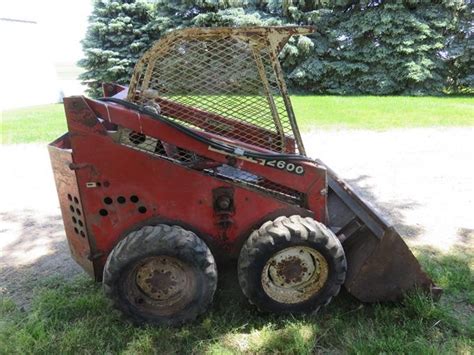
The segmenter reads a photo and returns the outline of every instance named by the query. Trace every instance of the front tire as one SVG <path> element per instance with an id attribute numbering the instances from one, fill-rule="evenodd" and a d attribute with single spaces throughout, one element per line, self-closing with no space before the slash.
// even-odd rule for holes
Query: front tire
<path id="1" fill-rule="evenodd" d="M 105 293 L 112 301 L 113 305 L 137 323 L 149 323 L 157 325 L 179 325 L 192 320 L 207 310 L 213 298 L 217 283 L 217 271 L 214 258 L 206 244 L 193 233 L 178 226 L 158 225 L 144 227 L 137 231 L 131 233 L 119 242 L 109 255 L 103 271 L 103 284 Z"/>
<path id="2" fill-rule="evenodd" d="M 338 294 L 341 286 L 344 282 L 346 271 L 346 258 L 341 244 L 337 238 L 327 227 L 311 218 L 294 215 L 290 217 L 281 217 L 265 223 L 257 230 L 253 232 L 244 245 L 240 253 L 238 264 L 239 283 L 243 292 L 252 304 L 256 305 L 259 310 L 280 313 L 316 312 L 321 306 L 328 304 L 334 296 Z"/>

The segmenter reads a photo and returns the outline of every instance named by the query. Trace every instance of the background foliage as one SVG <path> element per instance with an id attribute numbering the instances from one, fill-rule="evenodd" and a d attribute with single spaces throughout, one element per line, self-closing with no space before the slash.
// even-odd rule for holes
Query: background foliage
<path id="1" fill-rule="evenodd" d="M 86 56 L 79 64 L 87 70 L 81 77 L 89 86 L 92 94 L 97 94 L 101 82 L 112 81 L 126 84 L 129 80 L 135 62 L 150 45 L 164 33 L 173 29 L 194 26 L 244 26 L 298 24 L 315 26 L 316 30 L 312 35 L 293 38 L 282 51 L 281 58 L 291 88 L 296 91 L 310 93 L 342 94 L 411 95 L 438 94 L 445 92 L 472 92 L 474 85 L 473 38 L 473 6 L 462 0 L 441 0 L 435 1 L 413 0 L 394 1 L 382 0 L 213 0 L 155 1 L 135 0 L 96 0 L 88 31 L 83 43 Z"/>
<path id="2" fill-rule="evenodd" d="M 97 0 L 94 4 L 93 12 L 89 19 L 89 26 L 83 44 L 85 58 L 80 60 L 78 64 L 87 70 L 80 77 L 88 86 L 91 94 L 98 95 L 101 91 L 102 82 L 115 82 L 121 84 L 128 84 L 136 61 L 154 40 L 158 39 L 161 33 L 155 24 L 153 8 L 150 3 L 143 1 L 119 1 Z"/>

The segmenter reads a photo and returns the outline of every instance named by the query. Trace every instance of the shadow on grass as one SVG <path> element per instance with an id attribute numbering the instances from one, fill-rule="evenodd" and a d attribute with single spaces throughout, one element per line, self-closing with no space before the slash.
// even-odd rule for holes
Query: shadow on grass
<path id="1" fill-rule="evenodd" d="M 71 258 L 64 232 L 63 222 L 60 215 L 41 214 L 33 210 L 24 210 L 20 212 L 1 212 L 2 229 L 0 231 L 1 244 L 0 263 L 0 295 L 13 299 L 18 306 L 28 308 L 33 295 L 33 288 L 43 279 L 53 275 L 62 275 L 66 280 L 80 273 L 80 269 Z"/>
<path id="2" fill-rule="evenodd" d="M 390 221 L 404 239 L 414 239 L 425 231 L 421 225 L 411 225 L 407 223 L 406 224 L 404 211 L 419 208 L 419 203 L 412 200 L 401 202 L 387 201 L 381 201 L 372 191 L 372 186 L 367 186 L 365 181 L 371 178 L 369 175 L 362 175 L 356 178 L 346 180 L 349 184 L 357 193 L 361 197 L 371 205 L 385 219 Z"/>

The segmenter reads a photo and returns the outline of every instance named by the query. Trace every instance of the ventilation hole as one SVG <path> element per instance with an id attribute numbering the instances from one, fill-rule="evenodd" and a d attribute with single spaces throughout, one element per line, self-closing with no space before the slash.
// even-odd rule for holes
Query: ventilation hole
<path id="1" fill-rule="evenodd" d="M 143 214 L 147 212 L 147 211 L 146 207 L 142 206 L 141 205 L 138 209 L 138 212 Z"/>
<path id="2" fill-rule="evenodd" d="M 79 202 L 79 201 L 77 197 L 74 197 L 74 201 L 77 205 Z"/>
<path id="3" fill-rule="evenodd" d="M 80 233 L 81 236 L 84 237 L 85 237 L 85 235 L 84 231 L 81 230 Z"/>
<path id="4" fill-rule="evenodd" d="M 126 201 L 125 197 L 121 196 L 120 195 L 117 199 L 117 202 L 120 204 L 124 204 Z"/>
<path id="5" fill-rule="evenodd" d="M 82 220 L 78 220 L 79 227 L 80 225 L 82 228 L 83 224 Z"/>
<path id="6" fill-rule="evenodd" d="M 183 162 L 194 160 L 195 157 L 193 152 L 188 151 L 188 150 L 177 147 L 177 159 Z"/>
<path id="7" fill-rule="evenodd" d="M 134 195 L 133 194 L 130 198 L 131 202 L 136 203 L 140 200 L 139 199 L 138 196 Z"/>
<path id="8" fill-rule="evenodd" d="M 77 207 L 76 212 L 80 217 L 81 213 L 81 212 Z"/>
<path id="9" fill-rule="evenodd" d="M 129 138 L 132 143 L 136 145 L 143 143 L 146 139 L 146 137 L 144 134 L 137 132 L 134 131 L 129 133 Z"/>
<path id="10" fill-rule="evenodd" d="M 113 202 L 112 198 L 108 197 L 105 197 L 104 199 L 104 203 L 108 205 L 112 204 Z"/>
<path id="11" fill-rule="evenodd" d="M 101 186 L 101 182 L 97 182 L 96 184 L 99 188 Z"/>
<path id="12" fill-rule="evenodd" d="M 73 223 L 76 224 L 77 222 L 76 218 L 73 216 L 72 219 Z"/>
<path id="13" fill-rule="evenodd" d="M 68 194 L 67 196 L 69 201 L 72 201 L 72 197 L 71 194 Z"/>
<path id="14" fill-rule="evenodd" d="M 100 215 L 105 217 L 106 216 L 108 215 L 108 211 L 105 209 L 101 209 L 99 212 Z"/>
<path id="15" fill-rule="evenodd" d="M 79 232 L 77 228 L 75 227 L 74 226 L 74 230 L 76 234 L 79 234 Z"/>
<path id="16" fill-rule="evenodd" d="M 73 212 L 74 214 L 75 211 L 74 206 L 70 205 L 70 209 L 72 213 Z"/>

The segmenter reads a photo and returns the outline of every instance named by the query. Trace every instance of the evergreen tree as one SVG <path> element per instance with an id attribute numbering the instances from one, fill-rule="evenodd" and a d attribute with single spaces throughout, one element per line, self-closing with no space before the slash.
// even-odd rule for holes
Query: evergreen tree
<path id="1" fill-rule="evenodd" d="M 440 54 L 446 43 L 446 35 L 454 30 L 455 10 L 464 3 L 460 0 L 433 2 L 412 0 L 398 1 L 376 0 L 342 1 L 280 0 L 255 1 L 249 0 L 202 0 L 198 1 L 174 1 L 173 12 L 179 14 L 186 13 L 191 14 L 181 26 L 238 26 L 284 24 L 314 25 L 318 31 L 308 37 L 298 36 L 291 39 L 281 54 L 282 64 L 289 77 L 291 86 L 302 91 L 341 94 L 425 94 L 441 93 L 445 86 L 447 70 L 445 61 Z M 467 57 L 459 56 L 453 67 Z M 158 6 L 158 13 L 163 8 Z"/>
<path id="2" fill-rule="evenodd" d="M 88 87 L 90 96 L 101 96 L 101 86 L 103 82 L 115 82 L 121 84 L 128 84 L 136 61 L 154 40 L 158 38 L 160 33 L 156 23 L 152 19 L 151 3 L 141 0 L 95 0 L 92 14 L 89 19 L 89 25 L 86 36 L 82 43 L 85 54 L 85 58 L 79 61 L 79 65 L 87 70 L 79 76 Z"/>
<path id="3" fill-rule="evenodd" d="M 112 81 L 126 84 L 130 79 L 134 64 L 141 54 L 162 34 L 173 29 L 194 26 L 208 27 L 223 26 L 257 26 L 290 24 L 315 25 L 316 32 L 308 36 L 294 36 L 284 48 L 280 57 L 291 88 L 306 92 L 340 94 L 410 94 L 414 95 L 440 93 L 448 86 L 451 91 L 473 87 L 472 7 L 462 0 L 441 0 L 434 2 L 419 0 L 341 0 L 335 1 L 317 0 L 151 0 L 96 0 L 87 35 L 83 43 L 87 57 L 79 63 L 87 70 L 81 77 L 96 95 L 101 82 Z"/>
<path id="4" fill-rule="evenodd" d="M 473 35 L 474 29 L 473 23 L 474 17 L 474 7 L 466 3 L 453 8 L 455 13 L 453 24 L 453 29 L 447 38 L 447 44 L 445 49 L 442 53 L 447 63 L 447 88 L 450 92 L 474 94 L 474 39 Z"/>
<path id="5" fill-rule="evenodd" d="M 279 25 L 283 23 L 279 17 L 269 13 L 265 2 L 256 0 L 236 0 L 232 1 L 226 0 L 169 1 L 163 0 L 156 0 L 155 11 L 157 15 L 157 20 L 161 23 L 168 23 L 171 25 L 167 29 L 181 28 L 193 26 L 196 27 L 237 27 L 254 26 Z"/>
<path id="6" fill-rule="evenodd" d="M 311 56 L 291 71 L 289 77 L 294 86 L 306 91 L 342 94 L 426 94 L 441 93 L 445 85 L 446 67 L 441 52 L 445 46 L 446 34 L 453 30 L 453 16 L 452 7 L 453 1 L 434 3 L 419 1 L 404 1 L 396 2 L 379 0 L 351 2 L 349 6 L 333 8 L 328 20 L 320 22 L 325 51 L 314 52 Z M 308 14 L 303 13 L 299 16 L 308 18 Z"/>

